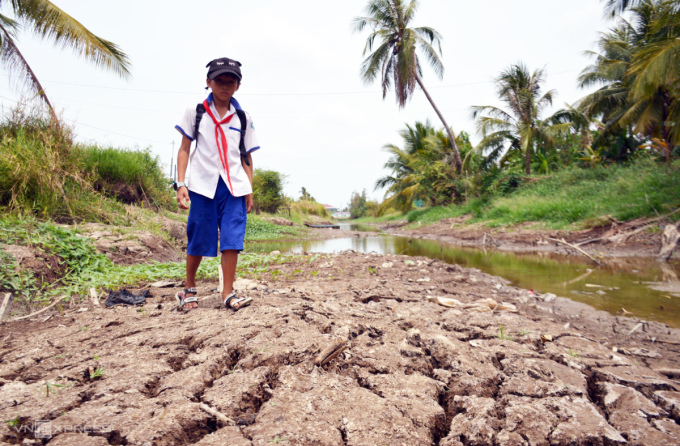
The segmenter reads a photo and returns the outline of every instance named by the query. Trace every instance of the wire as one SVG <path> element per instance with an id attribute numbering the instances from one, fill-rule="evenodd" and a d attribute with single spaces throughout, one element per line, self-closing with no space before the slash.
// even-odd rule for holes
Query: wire
<path id="1" fill-rule="evenodd" d="M 75 124 L 80 125 L 101 131 L 125 137 L 136 140 L 166 144 L 172 144 L 172 142 L 154 140 L 128 135 L 113 131 L 93 126 L 77 121 L 65 118 L 60 118 L 66 121 Z M 4 99 L 19 105 L 27 106 L 27 102 L 20 102 L 0 95 L 0 99 Z"/>
<path id="2" fill-rule="evenodd" d="M 199 92 L 157 90 L 116 87 L 96 85 L 57 81 L 44 80 L 43 82 L 49 83 L 84 87 L 89 88 L 107 89 L 112 90 L 138 92 L 172 94 L 189 94 L 194 95 Z M 383 92 L 378 90 L 371 90 L 367 91 L 333 92 L 297 93 L 240 93 L 239 96 L 317 96 L 340 95 L 374 94 Z M 495 80 L 444 85 L 429 87 L 432 89 L 450 88 L 495 83 Z M 580 70 L 569 70 L 553 73 L 551 74 L 555 75 L 576 72 Z M 1 74 L 5 76 L 10 76 L 7 74 Z"/>

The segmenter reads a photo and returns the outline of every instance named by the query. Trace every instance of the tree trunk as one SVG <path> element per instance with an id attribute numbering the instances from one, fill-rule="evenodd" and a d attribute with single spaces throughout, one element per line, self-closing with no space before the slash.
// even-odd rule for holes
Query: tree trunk
<path id="1" fill-rule="evenodd" d="M 531 174 L 530 159 L 530 152 L 528 146 L 525 152 L 525 171 L 526 175 L 530 175 Z"/>
<path id="2" fill-rule="evenodd" d="M 657 257 L 657 261 L 663 262 L 667 262 L 673 253 L 675 249 L 680 238 L 680 234 L 678 231 L 678 227 L 672 223 L 668 223 L 665 228 L 661 238 L 662 242 L 662 246 L 660 251 Z"/>
<path id="3" fill-rule="evenodd" d="M 462 170 L 462 163 L 458 147 L 457 146 L 452 132 L 450 128 L 446 122 L 443 116 L 436 106 L 433 100 L 425 88 L 419 75 L 416 73 L 416 79 L 418 84 L 422 90 L 446 129 L 448 135 L 451 142 L 451 145 L 454 152 L 454 160 L 457 174 L 460 174 Z"/>

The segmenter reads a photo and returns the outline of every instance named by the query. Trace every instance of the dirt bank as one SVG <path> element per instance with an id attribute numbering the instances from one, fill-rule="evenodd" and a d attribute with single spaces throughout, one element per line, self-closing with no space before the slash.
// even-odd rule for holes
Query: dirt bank
<path id="1" fill-rule="evenodd" d="M 296 256 L 267 273 L 237 283 L 255 304 L 236 313 L 220 308 L 214 282 L 200 285 L 201 309 L 185 314 L 176 311 L 172 295 L 180 288 L 154 288 L 143 307 L 105 309 L 88 302 L 50 316 L 0 325 L 0 417 L 0 439 L 9 444 L 90 445 L 122 444 L 133 445 L 460 445 L 677 444 L 680 437 L 680 332 L 661 324 L 613 316 L 553 295 L 535 296 L 484 273 L 421 258 L 348 254 Z M 314 365 L 314 358 L 337 338 L 346 343 L 347 349 L 325 365 Z M 50 439 L 36 439 L 31 431 L 37 420 L 50 420 Z M 456 309 L 438 305 L 434 297 L 457 299 Z M 205 411 L 207 407 L 234 421 L 235 426 Z"/>
<path id="2" fill-rule="evenodd" d="M 562 240 L 583 250 L 595 258 L 614 257 L 656 257 L 661 246 L 661 229 L 657 219 L 643 219 L 627 222 L 613 222 L 590 229 L 577 231 L 556 231 L 536 229 L 534 224 L 523 224 L 510 227 L 488 228 L 480 224 L 465 224 L 468 217 L 448 218 L 426 226 L 406 229 L 397 225 L 385 225 L 381 227 L 387 232 L 396 235 L 438 240 L 462 246 L 520 252 L 549 252 L 566 255 L 584 255 L 578 250 L 558 241 Z"/>

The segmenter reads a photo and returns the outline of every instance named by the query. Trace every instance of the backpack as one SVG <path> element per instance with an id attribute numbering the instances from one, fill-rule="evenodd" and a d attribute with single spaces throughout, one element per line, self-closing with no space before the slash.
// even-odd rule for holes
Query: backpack
<path id="1" fill-rule="evenodd" d="M 236 114 L 237 114 L 241 124 L 240 141 L 239 145 L 240 155 L 244 161 L 247 166 L 250 166 L 250 163 L 248 159 L 248 155 L 245 148 L 244 138 L 245 136 L 247 125 L 247 121 L 245 112 L 241 108 L 236 108 Z M 196 144 L 197 145 L 198 141 L 199 131 L 198 131 L 200 122 L 205 112 L 205 108 L 203 103 L 199 103 L 196 107 L 196 115 L 194 132 Z"/>

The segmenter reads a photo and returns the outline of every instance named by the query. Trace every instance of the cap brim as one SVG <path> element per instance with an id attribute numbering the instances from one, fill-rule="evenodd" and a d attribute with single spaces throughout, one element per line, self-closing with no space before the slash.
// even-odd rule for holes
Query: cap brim
<path id="1" fill-rule="evenodd" d="M 217 77 L 224 74 L 231 74 L 235 76 L 240 80 L 242 79 L 242 75 L 230 68 L 225 68 L 223 69 L 217 70 L 211 73 L 210 72 L 208 77 L 212 80 L 213 80 Z"/>

